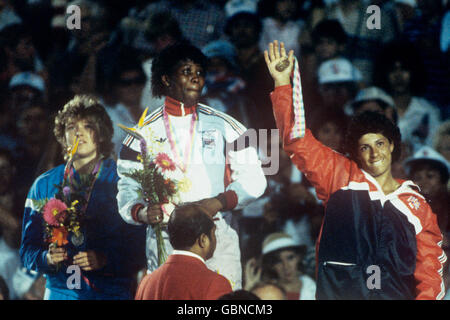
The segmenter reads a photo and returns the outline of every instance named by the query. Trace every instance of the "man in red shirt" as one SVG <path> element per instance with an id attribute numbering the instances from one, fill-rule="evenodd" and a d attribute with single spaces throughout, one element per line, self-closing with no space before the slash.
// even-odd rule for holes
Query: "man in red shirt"
<path id="1" fill-rule="evenodd" d="M 177 208 L 172 214 L 168 223 L 169 240 L 174 250 L 163 265 L 153 272 L 145 276 L 139 285 L 135 299 L 140 300 L 216 300 L 221 296 L 232 291 L 229 281 L 223 276 L 208 269 L 204 261 L 212 257 L 216 246 L 215 225 L 213 220 L 204 208 L 197 204 L 192 203 Z"/>

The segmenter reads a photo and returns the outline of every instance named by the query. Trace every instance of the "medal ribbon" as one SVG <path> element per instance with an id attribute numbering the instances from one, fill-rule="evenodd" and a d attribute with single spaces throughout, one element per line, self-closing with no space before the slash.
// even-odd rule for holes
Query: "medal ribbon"
<path id="1" fill-rule="evenodd" d="M 290 139 L 302 138 L 305 134 L 305 123 L 304 106 L 299 68 L 298 62 L 296 57 L 294 61 L 293 84 L 293 102 L 294 120 L 294 124 L 292 130 L 290 134 Z"/>
<path id="2" fill-rule="evenodd" d="M 91 183 L 87 191 L 87 194 L 85 195 L 86 203 L 83 209 L 83 213 L 86 210 L 92 193 L 93 187 L 96 181 L 100 174 L 103 161 L 104 160 L 100 159 L 95 166 L 91 174 L 94 178 Z M 74 170 L 72 165 L 72 161 L 69 161 L 66 166 L 65 170 L 64 171 L 64 181 L 68 179 L 69 185 L 72 185 L 72 183 L 74 175 Z"/>
<path id="3" fill-rule="evenodd" d="M 186 173 L 192 153 L 194 142 L 197 123 L 197 113 L 195 112 L 192 113 L 190 126 L 189 133 L 190 140 L 188 144 L 186 144 L 185 148 L 184 157 L 184 161 L 182 162 L 178 151 L 177 144 L 174 138 L 174 134 L 167 112 L 164 107 L 163 113 L 164 123 L 166 134 L 170 144 L 172 152 L 175 158 L 177 165 L 183 173 Z"/>

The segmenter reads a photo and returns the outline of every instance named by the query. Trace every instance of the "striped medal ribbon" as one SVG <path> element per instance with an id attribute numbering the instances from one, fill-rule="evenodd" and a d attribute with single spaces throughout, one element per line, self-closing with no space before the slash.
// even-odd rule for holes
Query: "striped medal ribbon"
<path id="1" fill-rule="evenodd" d="M 290 139 L 302 138 L 305 134 L 305 124 L 304 105 L 302 91 L 301 81 L 298 60 L 294 57 L 293 87 L 293 102 L 294 120 L 294 124 L 292 130 L 290 134 Z"/>

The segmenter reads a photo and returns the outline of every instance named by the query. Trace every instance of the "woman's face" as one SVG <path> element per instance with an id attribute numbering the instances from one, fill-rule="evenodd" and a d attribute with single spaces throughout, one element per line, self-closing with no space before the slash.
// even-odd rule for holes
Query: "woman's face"
<path id="1" fill-rule="evenodd" d="M 196 104 L 200 98 L 205 82 L 205 70 L 203 70 L 202 66 L 190 60 L 180 62 L 171 77 L 163 76 L 163 82 L 167 87 L 168 95 L 172 98 L 182 102 L 187 106 L 191 106 Z"/>
<path id="2" fill-rule="evenodd" d="M 439 170 L 433 168 L 429 166 L 425 166 L 415 171 L 412 175 L 412 180 L 419 185 L 422 193 L 426 196 L 435 196 L 444 188 L 445 190 L 445 185 L 441 181 Z"/>
<path id="3" fill-rule="evenodd" d="M 277 274 L 279 279 L 283 282 L 289 282 L 294 280 L 298 280 L 300 273 L 298 267 L 300 260 L 300 255 L 293 250 L 282 250 L 278 255 L 278 261 L 274 264 L 273 269 Z"/>
<path id="4" fill-rule="evenodd" d="M 76 138 L 78 138 L 79 142 L 75 158 L 82 158 L 95 157 L 97 154 L 97 146 L 95 130 L 95 126 L 90 120 L 86 119 L 81 119 L 70 119 L 67 123 L 65 129 L 65 133 L 66 143 L 68 147 L 72 146 Z"/>

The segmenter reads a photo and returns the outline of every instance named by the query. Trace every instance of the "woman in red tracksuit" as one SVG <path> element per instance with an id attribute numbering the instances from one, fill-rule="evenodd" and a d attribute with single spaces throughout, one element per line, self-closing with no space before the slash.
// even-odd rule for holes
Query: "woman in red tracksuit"
<path id="1" fill-rule="evenodd" d="M 292 137 L 294 125 L 304 120 L 301 104 L 293 107 L 292 91 L 290 79 L 294 63 L 293 51 L 287 55 L 283 43 L 279 49 L 278 42 L 273 42 L 265 53 L 266 62 L 275 83 L 275 89 L 271 96 L 276 121 L 282 137 L 284 150 L 289 154 L 292 160 L 314 186 L 325 205 L 325 215 L 317 244 L 317 299 L 442 299 L 445 293 L 442 274 L 446 257 L 441 247 L 442 237 L 438 227 L 436 216 L 413 182 L 394 179 L 391 172 L 391 163 L 400 157 L 400 133 L 397 127 L 383 116 L 370 112 L 354 118 L 348 129 L 346 146 L 349 157 L 333 151 L 316 140 L 308 129 Z M 288 68 L 282 70 L 276 66 L 287 58 L 289 62 Z"/>

